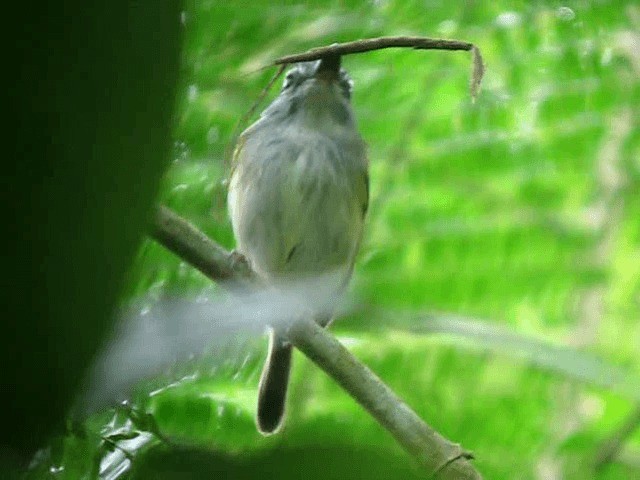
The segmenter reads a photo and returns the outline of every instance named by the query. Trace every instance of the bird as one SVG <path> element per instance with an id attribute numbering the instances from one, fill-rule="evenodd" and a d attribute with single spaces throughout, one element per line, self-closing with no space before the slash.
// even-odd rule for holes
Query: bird
<path id="1" fill-rule="evenodd" d="M 301 279 L 333 272 L 331 291 L 338 296 L 348 284 L 361 241 L 369 202 L 369 166 L 366 145 L 358 129 L 351 101 L 353 82 L 341 64 L 341 56 L 328 56 L 316 61 L 296 63 L 286 74 L 280 93 L 255 122 L 239 136 L 234 152 L 228 192 L 228 209 L 236 242 L 236 252 L 244 258 L 258 277 L 266 282 Z M 292 357 L 292 346 L 282 328 L 271 326 L 268 352 L 259 383 L 256 422 L 258 431 L 264 435 L 277 433 L 283 424 Z M 315 321 L 324 327 L 330 322 L 332 313 L 312 312 Z"/>

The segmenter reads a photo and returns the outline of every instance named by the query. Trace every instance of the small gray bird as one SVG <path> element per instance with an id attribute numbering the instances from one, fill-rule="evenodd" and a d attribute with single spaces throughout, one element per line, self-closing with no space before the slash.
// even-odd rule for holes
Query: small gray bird
<path id="1" fill-rule="evenodd" d="M 345 70 L 340 68 L 340 57 L 329 57 L 320 61 L 296 64 L 287 74 L 280 94 L 265 110 L 257 121 L 243 132 L 236 147 L 228 197 L 228 205 L 238 252 L 246 258 L 255 272 L 267 282 L 296 277 L 304 278 L 329 272 L 338 272 L 334 292 L 339 294 L 349 280 L 362 235 L 369 195 L 368 166 L 365 144 L 358 132 L 350 102 L 352 82 Z M 276 328 L 271 330 L 269 352 L 260 380 L 257 414 L 257 427 L 262 434 L 271 434 L 278 430 L 283 420 L 291 360 L 292 348 L 284 333 Z M 315 320 L 325 327 L 330 319 L 326 313 L 316 315 Z"/>

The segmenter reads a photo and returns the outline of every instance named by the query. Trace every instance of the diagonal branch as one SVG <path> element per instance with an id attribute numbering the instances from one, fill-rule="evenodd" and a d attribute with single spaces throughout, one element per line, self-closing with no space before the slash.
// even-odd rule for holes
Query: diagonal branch
<path id="1" fill-rule="evenodd" d="M 464 480 L 482 478 L 469 461 L 473 457 L 458 444 L 450 442 L 429 426 L 368 368 L 357 360 L 337 339 L 314 322 L 306 319 L 295 322 L 290 328 L 289 333 L 291 342 L 338 383 L 384 427 L 391 433 L 407 452 L 413 456 L 426 470 L 431 478 Z M 167 208 L 160 206 L 152 223 L 151 236 L 168 249 L 188 262 L 211 279 L 225 286 L 229 282 L 248 286 L 251 275 L 245 264 L 236 260 L 235 256 L 208 238 L 194 226 Z"/>
<path id="2" fill-rule="evenodd" d="M 159 206 L 150 230 L 150 235 L 158 242 L 197 269 L 210 279 L 224 286 L 230 282 L 236 285 L 248 285 L 252 275 L 246 264 L 238 261 L 233 254 L 214 242 L 202 232 L 167 207 Z"/>
<path id="3" fill-rule="evenodd" d="M 623 448 L 626 441 L 640 425 L 640 404 L 637 404 L 633 410 L 628 416 L 616 432 L 605 442 L 601 445 L 600 450 L 597 454 L 594 464 L 596 469 L 600 469 L 604 467 L 615 459 Z"/>

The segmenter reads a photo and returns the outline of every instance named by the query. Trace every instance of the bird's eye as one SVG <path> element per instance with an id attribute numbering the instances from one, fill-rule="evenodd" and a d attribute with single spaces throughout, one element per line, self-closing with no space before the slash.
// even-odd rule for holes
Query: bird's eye
<path id="1" fill-rule="evenodd" d="M 340 79 L 339 84 L 340 88 L 345 98 L 350 99 L 353 86 L 353 81 L 349 78 L 345 76 L 344 76 Z"/>
<path id="2" fill-rule="evenodd" d="M 294 73 L 293 72 L 289 72 L 285 77 L 285 79 L 283 83 L 282 90 L 285 90 L 291 87 L 294 83 L 296 77 Z"/>

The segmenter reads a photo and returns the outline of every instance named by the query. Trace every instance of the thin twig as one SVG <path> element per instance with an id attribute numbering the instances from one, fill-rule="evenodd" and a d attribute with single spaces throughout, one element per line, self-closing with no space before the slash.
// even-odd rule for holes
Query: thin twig
<path id="1" fill-rule="evenodd" d="M 330 334 L 314 322 L 304 319 L 291 324 L 289 333 L 291 342 L 335 380 L 383 426 L 394 436 L 406 451 L 418 460 L 432 478 L 464 480 L 482 478 L 470 463 L 471 455 L 458 445 L 447 440 L 430 427 L 394 393 L 370 370 L 356 359 L 351 353 Z M 245 283 L 250 276 L 246 264 L 234 260 L 234 255 L 208 238 L 195 227 L 167 208 L 163 206 L 157 210 L 152 227 L 152 236 L 165 247 L 190 263 L 214 281 Z"/>
<path id="2" fill-rule="evenodd" d="M 470 85 L 470 93 L 473 102 L 477 99 L 485 69 L 481 53 L 477 46 L 471 43 L 457 40 L 437 39 L 421 37 L 396 36 L 398 37 L 382 37 L 366 39 L 343 43 L 337 43 L 323 47 L 314 48 L 306 52 L 284 56 L 275 60 L 271 65 L 285 65 L 300 62 L 317 60 L 327 57 L 360 53 L 389 48 L 410 48 L 420 50 L 428 50 L 471 51 L 473 56 L 473 67 Z"/>
<path id="3" fill-rule="evenodd" d="M 329 56 L 341 56 L 345 55 L 389 48 L 408 48 L 430 50 L 458 50 L 471 51 L 475 46 L 471 43 L 462 41 L 441 39 L 435 39 L 423 37 L 414 37 L 401 36 L 397 37 L 383 37 L 368 39 L 363 39 L 355 41 L 343 43 L 337 43 L 324 47 L 314 48 L 303 53 L 289 55 L 276 59 L 272 64 L 277 65 L 316 60 Z"/>
<path id="4" fill-rule="evenodd" d="M 279 66 L 277 71 L 260 93 L 249 110 L 238 120 L 233 130 L 232 136 L 225 153 L 225 163 L 227 172 L 231 172 L 231 162 L 233 154 L 233 147 L 236 143 L 240 131 L 254 114 L 274 84 L 282 74 L 286 67 L 286 63 Z"/>

